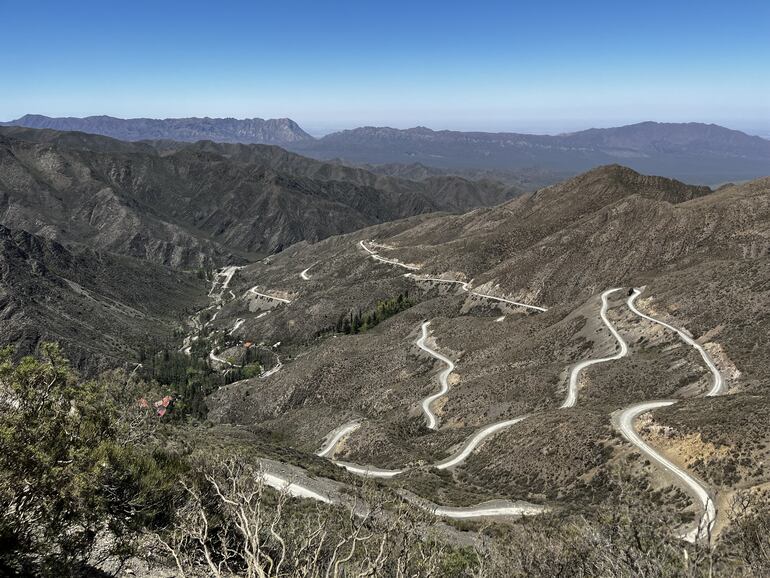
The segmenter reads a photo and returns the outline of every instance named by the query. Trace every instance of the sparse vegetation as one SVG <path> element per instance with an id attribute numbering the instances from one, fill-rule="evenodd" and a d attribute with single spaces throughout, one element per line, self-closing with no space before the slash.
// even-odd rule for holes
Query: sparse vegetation
<path id="1" fill-rule="evenodd" d="M 171 506 L 179 492 L 174 480 L 185 471 L 185 465 L 172 455 L 145 445 L 146 424 L 153 416 L 139 407 L 134 396 L 130 405 L 120 405 L 115 392 L 125 396 L 128 387 L 138 396 L 141 391 L 134 382 L 110 383 L 101 380 L 85 381 L 79 379 L 55 345 L 44 344 L 39 360 L 29 356 L 14 364 L 7 349 L 0 360 L 0 536 L 0 574 L 66 576 L 92 558 L 98 542 L 109 536 L 108 556 L 130 555 L 138 535 L 149 528 L 165 526 L 173 517 Z"/>
<path id="2" fill-rule="evenodd" d="M 129 229 L 115 232 L 108 250 L 143 255 L 147 261 L 61 245 L 30 233 L 1 231 L 5 245 L 2 302 L 4 329 L 18 348 L 0 359 L 0 574 L 66 575 L 103 567 L 103 561 L 145 558 L 177 574 L 269 576 L 319 575 L 502 576 L 761 576 L 769 574 L 767 493 L 768 425 L 768 337 L 767 180 L 713 192 L 615 166 L 600 168 L 501 207 L 464 214 L 415 217 L 368 231 L 384 255 L 421 265 L 427 276 L 468 280 L 474 289 L 549 308 L 544 315 L 466 292 L 458 284 L 420 282 L 367 255 L 346 236 L 300 244 L 246 266 L 206 297 L 215 262 L 240 262 L 255 250 L 279 248 L 303 236 L 282 228 L 270 237 L 232 228 L 206 192 L 234 185 L 226 199 L 235 219 L 259 202 L 248 176 L 259 150 L 210 144 L 180 153 L 157 155 L 144 143 L 141 154 L 103 153 L 137 169 L 148 180 L 136 189 L 137 172 L 108 178 Z M 636 400 L 679 399 L 639 421 L 639 435 L 706 483 L 723 505 L 725 491 L 737 494 L 731 517 L 708 544 L 686 545 L 679 530 L 701 518 L 693 500 L 613 430 L 612 412 Z M 581 373 L 577 406 L 560 410 L 569 371 L 579 361 L 617 350 L 618 344 L 598 318 L 598 292 L 620 284 L 645 286 L 644 309 L 688 330 L 713 353 L 732 394 L 700 400 L 707 373 L 702 358 L 670 332 L 628 314 L 619 293 L 607 313 L 632 350 L 623 361 L 592 366 Z M 104 173 L 84 170 L 94 155 L 56 145 L 44 145 L 67 160 L 68 179 L 35 160 L 36 145 L 13 142 L 22 157 L 3 157 L 33 183 L 45 176 L 48 189 L 76 181 L 78 198 L 56 199 L 79 210 L 104 186 Z M 492 499 L 525 500 L 552 508 L 538 519 L 443 523 L 410 505 L 415 495 L 445 505 L 466 506 Z M 408 467 L 407 474 L 369 484 L 312 453 L 348 419 L 361 425 L 335 448 L 337 458 L 382 467 Z M 426 429 L 420 402 L 435 391 L 439 365 L 413 344 L 424 320 L 430 320 L 431 346 L 456 362 L 449 393 L 433 404 L 441 428 Z M 265 463 L 311 480 L 336 498 L 334 506 L 289 499 L 259 479 Z M 309 176 L 301 182 L 282 176 L 283 153 L 268 150 L 275 192 L 298 189 L 345 199 L 374 189 Z M 444 470 L 430 468 L 484 426 L 526 414 L 527 419 L 484 440 L 460 467 Z M 79 233 L 45 202 L 31 212 L 66 238 Z M 157 187 L 161 206 L 150 216 L 124 198 Z M 185 154 L 185 180 L 197 193 L 179 205 L 184 188 L 163 188 Z M 362 225 L 332 214 L 316 237 Z M 55 346 L 40 343 L 50 335 L 60 338 L 85 378 L 78 375 Z M 246 297 L 256 284 L 287 298 L 271 301 Z M 26 188 L 8 191 L 11 215 Z M 182 228 L 173 242 L 165 226 L 170 216 Z M 276 367 L 280 353 L 283 370 L 255 381 L 264 368 Z M 283 221 L 268 212 L 261 215 L 260 225 Z M 298 271 L 312 265 L 311 279 L 301 279 Z M 151 179 L 154 165 L 165 171 L 158 181 Z M 216 179 L 208 171 L 218 155 Z"/>
<path id="3" fill-rule="evenodd" d="M 327 333 L 333 331 L 340 334 L 344 334 L 348 335 L 362 333 L 376 326 L 383 321 L 413 306 L 415 302 L 409 295 L 408 290 L 393 298 L 382 300 L 378 300 L 374 308 L 370 311 L 362 313 L 360 309 L 355 312 L 351 311 L 340 316 L 334 328 L 330 328 L 318 334 Z"/>
<path id="4" fill-rule="evenodd" d="M 511 525 L 464 524 L 464 531 L 471 534 L 458 545 L 451 532 L 438 526 L 436 518 L 417 510 L 383 488 L 365 487 L 359 505 L 369 512 L 363 516 L 351 515 L 347 506 L 316 506 L 263 486 L 258 463 L 241 451 L 237 437 L 217 451 L 213 446 L 199 452 L 173 450 L 184 437 L 185 423 L 160 421 L 138 403 L 137 398 L 158 396 L 153 386 L 117 370 L 89 382 L 79 378 L 53 344 L 42 347 L 41 356 L 14 362 L 7 350 L 0 361 L 0 387 L 3 403 L 0 415 L 0 566 L 3 572 L 56 576 L 88 571 L 111 559 L 175 566 L 180 575 L 253 576 L 346 576 L 353 573 L 376 576 L 493 576 L 570 575 L 625 576 L 630 575 L 699 577 L 713 574 L 759 576 L 770 570 L 767 523 L 770 516 L 766 500 L 747 494 L 734 504 L 732 526 L 723 540 L 710 547 L 684 546 L 671 529 L 678 524 L 650 502 L 637 502 L 628 478 L 602 481 L 603 488 L 615 486 L 623 501 L 584 510 L 581 514 L 563 511 Z M 437 476 L 449 479 L 448 471 Z"/>

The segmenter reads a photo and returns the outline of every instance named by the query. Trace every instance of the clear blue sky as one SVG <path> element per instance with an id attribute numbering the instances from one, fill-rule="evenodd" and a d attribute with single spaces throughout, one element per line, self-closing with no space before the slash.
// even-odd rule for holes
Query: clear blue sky
<path id="1" fill-rule="evenodd" d="M 405 127 L 419 124 L 439 128 L 549 132 L 648 120 L 715 122 L 757 133 L 770 133 L 770 1 L 589 1 L 496 2 L 327 0 L 222 1 L 119 0 L 83 1 L 0 0 L 0 121 L 26 114 L 176 117 L 182 116 L 291 117 L 313 132 L 369 124 Z"/>

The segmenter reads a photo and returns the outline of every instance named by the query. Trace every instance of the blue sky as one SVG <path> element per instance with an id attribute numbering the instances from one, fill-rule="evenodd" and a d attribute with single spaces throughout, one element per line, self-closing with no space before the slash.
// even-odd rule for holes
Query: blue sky
<path id="1" fill-rule="evenodd" d="M 0 120 L 10 120 L 28 112 L 57 116 L 103 114 L 125 117 L 233 116 L 291 117 L 314 133 L 366 124 L 461 129 L 555 132 L 649 120 L 714 122 L 760 134 L 770 134 L 770 1 L 595 1 L 485 2 L 281 0 L 271 1 L 76 1 L 0 0 Z"/>

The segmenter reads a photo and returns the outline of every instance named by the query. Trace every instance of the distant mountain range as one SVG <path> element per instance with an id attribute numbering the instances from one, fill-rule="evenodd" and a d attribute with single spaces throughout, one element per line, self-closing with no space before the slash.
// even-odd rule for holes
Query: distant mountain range
<path id="1" fill-rule="evenodd" d="M 13 125 L 31 128 L 51 129 L 63 131 L 77 131 L 108 136 L 127 141 L 166 139 L 176 141 L 193 142 L 201 140 L 212 140 L 220 142 L 271 144 L 279 145 L 314 139 L 289 118 L 275 119 L 193 118 L 156 119 L 145 118 L 123 119 L 107 116 L 91 116 L 83 118 L 69 117 L 57 118 L 31 114 L 1 125 Z"/>
<path id="2" fill-rule="evenodd" d="M 358 163 L 418 163 L 441 168 L 491 169 L 513 171 L 536 168 L 563 174 L 574 174 L 601 165 L 620 162 L 636 170 L 706 184 L 754 178 L 770 174 L 770 141 L 715 125 L 692 123 L 681 124 L 645 122 L 616 128 L 593 129 L 562 135 L 534 135 L 511 133 L 436 131 L 421 127 L 404 130 L 379 127 L 366 127 L 334 133 L 317 140 L 294 143 L 291 148 L 306 155 L 322 158 L 339 158 Z"/>
<path id="3" fill-rule="evenodd" d="M 19 119 L 1 124 L 100 134 L 128 141 L 184 141 L 211 140 L 217 142 L 277 145 L 313 158 L 357 165 L 420 165 L 450 173 L 508 175 L 507 182 L 518 184 L 532 182 L 532 189 L 598 166 L 618 162 L 640 171 L 710 185 L 750 179 L 770 174 L 770 141 L 713 124 L 645 122 L 616 128 L 594 129 L 559 135 L 442 131 L 419 127 L 404 130 L 385 127 L 364 127 L 333 133 L 319 139 L 313 138 L 290 119 L 223 119 L 201 118 L 171 119 L 120 119 L 107 116 L 81 118 L 52 118 L 39 115 L 27 115 Z M 393 175 L 412 173 L 390 166 L 386 173 Z"/>

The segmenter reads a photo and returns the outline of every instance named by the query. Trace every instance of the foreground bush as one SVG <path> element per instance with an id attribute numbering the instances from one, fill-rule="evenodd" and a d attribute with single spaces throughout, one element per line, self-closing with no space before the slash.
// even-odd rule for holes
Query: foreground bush
<path id="1" fill-rule="evenodd" d="M 27 357 L 15 364 L 9 351 L 3 351 L 0 360 L 0 573 L 12 575 L 63 575 L 72 573 L 91 558 L 97 541 L 107 535 L 110 543 L 105 555 L 130 554 L 133 542 L 145 527 L 162 522 L 178 490 L 175 481 L 185 466 L 172 457 L 149 454 L 134 441 L 144 436 L 140 430 L 144 415 L 126 415 L 126 407 L 116 405 L 115 398 L 102 381 L 79 381 L 56 345 L 44 344 L 39 358 Z"/>
<path id="2" fill-rule="evenodd" d="M 182 576 L 244 576 L 250 578 L 285 577 L 392 576 L 445 576 L 452 549 L 439 541 L 434 528 L 436 521 L 397 498 L 384 502 L 372 496 L 366 503 L 358 503 L 351 511 L 345 508 L 317 505 L 291 499 L 283 492 L 276 492 L 266 487 L 260 470 L 237 460 L 228 460 L 209 468 L 198 485 L 183 483 L 189 499 L 179 508 L 173 528 L 156 535 Z"/>

